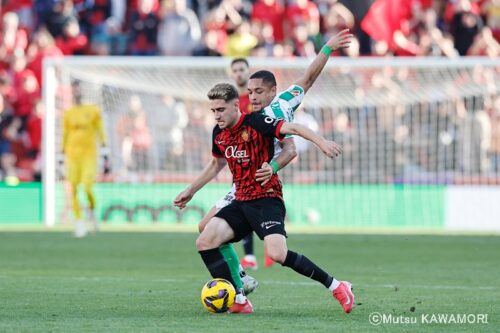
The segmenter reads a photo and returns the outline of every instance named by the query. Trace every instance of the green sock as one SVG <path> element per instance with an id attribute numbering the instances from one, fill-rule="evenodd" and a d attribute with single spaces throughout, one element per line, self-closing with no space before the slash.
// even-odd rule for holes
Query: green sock
<path id="1" fill-rule="evenodd" d="M 233 279 L 236 285 L 239 289 L 243 288 L 243 284 L 240 277 L 239 272 L 239 259 L 237 254 L 232 244 L 224 244 L 219 247 L 220 252 L 223 256 L 228 264 Z"/>

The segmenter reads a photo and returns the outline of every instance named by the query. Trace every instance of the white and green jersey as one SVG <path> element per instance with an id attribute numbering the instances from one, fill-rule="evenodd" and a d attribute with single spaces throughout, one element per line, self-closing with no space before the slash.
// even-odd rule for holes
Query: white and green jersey
<path id="1" fill-rule="evenodd" d="M 278 119 L 283 119 L 288 122 L 293 122 L 294 118 L 294 113 L 300 105 L 304 97 L 304 89 L 297 85 L 291 85 L 289 88 L 277 94 L 268 106 L 263 109 L 261 113 L 267 116 Z M 277 139 L 275 139 L 274 148 L 274 153 L 273 160 L 279 155 L 282 149 Z M 287 135 L 286 137 L 291 137 Z"/>

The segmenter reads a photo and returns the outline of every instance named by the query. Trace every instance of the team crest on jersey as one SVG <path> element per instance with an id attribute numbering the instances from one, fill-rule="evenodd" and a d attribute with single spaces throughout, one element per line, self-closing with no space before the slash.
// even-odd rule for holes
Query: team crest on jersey
<path id="1" fill-rule="evenodd" d="M 244 129 L 241 135 L 241 136 L 243 140 L 243 141 L 248 142 L 249 138 L 249 135 L 247 131 L 245 130 Z"/>
<path id="2" fill-rule="evenodd" d="M 296 90 L 291 90 L 290 93 L 296 97 L 297 96 L 300 94 L 300 91 Z"/>

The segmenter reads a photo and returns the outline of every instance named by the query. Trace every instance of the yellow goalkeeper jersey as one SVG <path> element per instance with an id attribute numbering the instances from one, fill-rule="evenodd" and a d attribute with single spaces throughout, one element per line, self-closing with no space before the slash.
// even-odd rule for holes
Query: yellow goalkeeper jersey
<path id="1" fill-rule="evenodd" d="M 97 152 L 97 139 L 101 145 L 105 143 L 105 138 L 100 110 L 98 105 L 76 105 L 67 110 L 64 114 L 63 121 L 63 149 L 66 157 L 72 159 L 79 158 L 96 158 Z"/>

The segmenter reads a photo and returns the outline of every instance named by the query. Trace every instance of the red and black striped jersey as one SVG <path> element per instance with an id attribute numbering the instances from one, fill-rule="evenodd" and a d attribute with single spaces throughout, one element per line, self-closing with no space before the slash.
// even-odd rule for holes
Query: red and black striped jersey
<path id="1" fill-rule="evenodd" d="M 236 188 L 236 192 L 235 196 L 237 201 L 247 201 L 265 197 L 273 197 L 282 198 L 282 188 L 280 180 L 276 174 L 273 175 L 270 181 L 263 186 L 255 180 L 256 171 L 261 167 L 264 162 L 270 162 L 274 155 L 274 138 L 283 139 L 283 136 L 279 132 L 284 120 L 278 120 L 274 118 L 267 117 L 259 113 L 251 113 L 249 114 L 242 114 L 237 124 L 231 128 L 221 129 L 217 124 L 214 128 L 212 138 L 212 154 L 218 158 L 222 157 L 226 159 L 233 177 L 233 182 Z"/>

